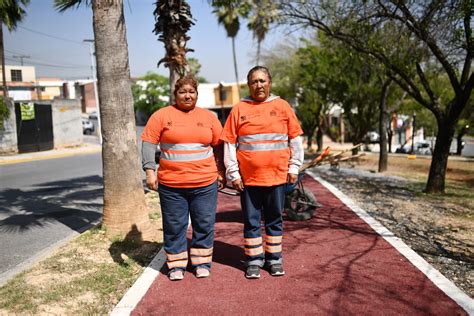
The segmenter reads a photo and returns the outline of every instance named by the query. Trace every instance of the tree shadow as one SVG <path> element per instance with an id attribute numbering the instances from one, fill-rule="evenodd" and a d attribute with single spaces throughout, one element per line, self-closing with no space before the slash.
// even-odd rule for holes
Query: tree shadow
<path id="1" fill-rule="evenodd" d="M 213 262 L 219 263 L 225 265 L 232 267 L 238 270 L 245 271 L 245 267 L 244 263 L 246 259 L 242 247 L 217 240 L 214 241 L 214 247 Z"/>
<path id="2" fill-rule="evenodd" d="M 125 266 L 129 266 L 129 259 L 131 259 L 141 266 L 146 268 L 154 258 L 162 246 L 162 243 L 146 241 L 143 240 L 142 233 L 138 229 L 136 225 L 132 225 L 131 230 L 127 234 L 123 240 L 114 241 L 109 248 L 109 252 L 113 260 L 120 265 Z"/>
<path id="3" fill-rule="evenodd" d="M 36 185 L 31 189 L 26 190 L 16 189 L 8 189 L 2 192 L 0 199 L 0 233 L 8 233 L 21 232 L 35 228 L 43 227 L 51 223 L 58 222 L 78 232 L 82 232 L 97 224 L 102 216 L 102 205 L 103 189 L 102 178 L 99 176 L 91 176 L 68 180 L 51 182 Z"/>
<path id="4" fill-rule="evenodd" d="M 233 210 L 231 211 L 221 211 L 216 213 L 216 223 L 223 222 L 234 222 L 243 223 L 243 214 L 241 210 Z"/>

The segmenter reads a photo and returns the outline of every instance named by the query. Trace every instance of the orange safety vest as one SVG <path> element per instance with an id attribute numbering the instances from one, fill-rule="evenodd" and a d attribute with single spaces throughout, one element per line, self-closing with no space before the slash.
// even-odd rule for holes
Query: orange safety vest
<path id="1" fill-rule="evenodd" d="M 289 140 L 303 134 L 302 130 L 296 116 L 288 103 L 279 97 L 274 97 L 262 102 L 256 102 L 248 100 L 243 100 L 234 106 L 228 118 L 221 136 L 222 140 L 236 145 L 239 170 L 245 185 L 262 186 L 269 186 L 282 184 L 287 181 L 288 165 L 290 157 Z"/>
<path id="2" fill-rule="evenodd" d="M 182 112 L 174 106 L 168 106 L 155 112 L 150 118 L 142 134 L 142 140 L 155 144 L 160 144 L 161 155 L 158 173 L 158 181 L 167 186 L 181 188 L 200 187 L 212 184 L 217 178 L 217 170 L 212 147 L 220 143 L 219 137 L 223 128 L 216 116 L 207 110 L 197 107 L 189 112 Z"/>

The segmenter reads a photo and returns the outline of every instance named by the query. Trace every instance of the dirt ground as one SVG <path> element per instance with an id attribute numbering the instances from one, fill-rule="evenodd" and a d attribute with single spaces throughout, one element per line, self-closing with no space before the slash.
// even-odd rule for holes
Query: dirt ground
<path id="1" fill-rule="evenodd" d="M 373 154 L 360 158 L 357 162 L 341 163 L 339 168 L 332 168 L 326 165 L 320 166 L 313 169 L 316 174 L 336 187 L 351 198 L 361 207 L 406 243 L 445 276 L 470 296 L 474 297 L 474 211 L 472 207 L 472 194 L 465 196 L 461 195 L 431 196 L 422 193 L 422 183 L 426 182 L 430 163 L 430 159 L 419 159 L 415 162 L 408 160 L 406 156 L 389 157 L 389 171 L 382 173 L 376 173 L 377 168 L 378 156 Z M 474 184 L 474 162 L 453 162 L 448 165 L 447 179 L 471 191 Z"/>

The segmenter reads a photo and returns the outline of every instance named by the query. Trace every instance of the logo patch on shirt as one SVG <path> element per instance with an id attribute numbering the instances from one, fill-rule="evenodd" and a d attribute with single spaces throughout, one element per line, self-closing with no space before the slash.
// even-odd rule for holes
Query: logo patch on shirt
<path id="1" fill-rule="evenodd" d="M 205 125 L 201 122 L 197 122 L 197 126 L 199 127 L 203 127 Z"/>
<path id="2" fill-rule="evenodd" d="M 270 112 L 270 116 L 276 116 L 277 115 L 276 111 L 273 110 Z"/>
<path id="3" fill-rule="evenodd" d="M 167 124 L 168 127 L 171 127 L 172 125 L 172 121 L 168 121 Z"/>
<path id="4" fill-rule="evenodd" d="M 246 119 L 246 115 L 245 117 L 244 115 L 240 117 L 241 121 L 246 121 L 247 117 Z"/>

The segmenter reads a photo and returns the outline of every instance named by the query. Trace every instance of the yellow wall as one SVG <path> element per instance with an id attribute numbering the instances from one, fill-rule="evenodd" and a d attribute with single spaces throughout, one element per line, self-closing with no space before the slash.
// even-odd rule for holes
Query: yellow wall
<path id="1" fill-rule="evenodd" d="M 31 66 L 18 66 L 14 65 L 10 66 L 11 65 L 7 65 L 5 66 L 6 70 L 6 80 L 7 82 L 11 82 L 11 71 L 9 71 L 13 69 L 16 70 L 21 70 L 22 72 L 22 82 L 36 82 L 35 67 Z M 1 70 L 1 65 L 0 68 Z"/>

